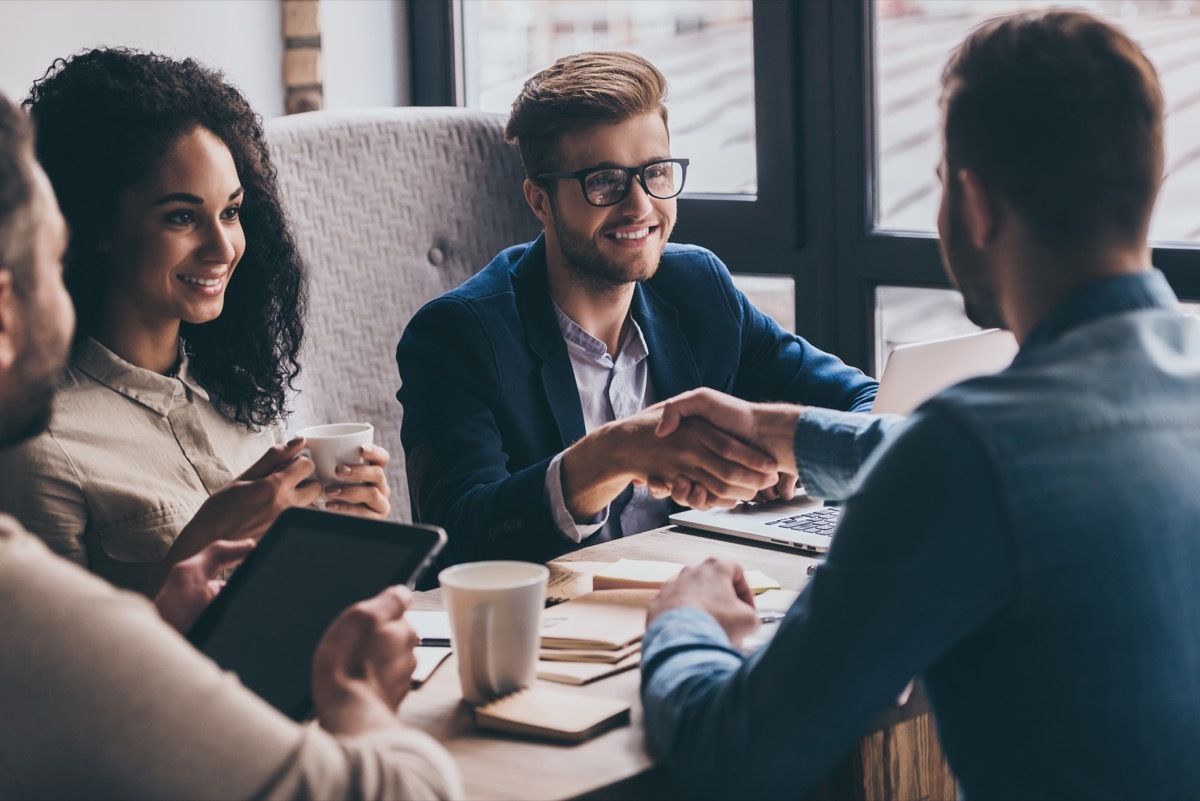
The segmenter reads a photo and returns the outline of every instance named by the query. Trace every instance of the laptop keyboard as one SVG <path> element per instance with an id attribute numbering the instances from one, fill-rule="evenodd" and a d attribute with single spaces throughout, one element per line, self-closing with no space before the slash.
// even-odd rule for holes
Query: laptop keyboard
<path id="1" fill-rule="evenodd" d="M 827 536 L 832 536 L 840 518 L 841 507 L 833 506 L 824 506 L 804 513 L 768 522 L 764 525 L 781 527 L 790 530 Z"/>

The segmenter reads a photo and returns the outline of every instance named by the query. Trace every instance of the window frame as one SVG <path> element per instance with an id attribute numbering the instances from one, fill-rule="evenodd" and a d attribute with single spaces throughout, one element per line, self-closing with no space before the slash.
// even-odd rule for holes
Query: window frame
<path id="1" fill-rule="evenodd" d="M 682 194 L 674 240 L 711 248 L 736 273 L 794 278 L 796 331 L 810 342 L 869 372 L 875 372 L 876 287 L 885 286 L 952 288 L 942 268 L 935 234 L 884 230 L 878 227 L 875 153 L 874 0 L 808 0 L 802 3 L 753 0 L 756 147 L 758 194 L 749 196 Z M 457 0 L 408 0 L 413 105 L 455 105 L 462 101 Z M 1200 246 L 1172 244 L 1153 248 L 1153 261 L 1183 300 L 1200 300 Z"/>
<path id="2" fill-rule="evenodd" d="M 937 238 L 933 233 L 893 231 L 878 227 L 875 151 L 875 94 L 873 60 L 875 49 L 875 2 L 868 0 L 852 3 L 821 0 L 821 4 L 830 6 L 832 25 L 829 78 L 834 85 L 833 127 L 842 132 L 833 159 L 840 180 L 834 188 L 838 210 L 836 303 L 838 323 L 834 351 L 845 360 L 874 369 L 876 288 L 882 286 L 953 288 L 942 268 Z M 1200 246 L 1183 243 L 1161 243 L 1152 248 L 1152 263 L 1164 273 L 1180 300 L 1200 300 Z"/>

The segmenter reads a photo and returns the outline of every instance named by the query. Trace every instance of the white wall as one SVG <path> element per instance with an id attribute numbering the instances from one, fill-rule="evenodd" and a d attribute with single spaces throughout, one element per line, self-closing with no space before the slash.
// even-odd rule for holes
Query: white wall
<path id="1" fill-rule="evenodd" d="M 332 109 L 378 106 L 406 105 L 411 101 L 408 83 L 406 10 L 403 0 L 321 0 L 321 10 L 325 108 Z"/>
<path id="2" fill-rule="evenodd" d="M 152 50 L 174 57 L 193 57 L 221 71 L 244 92 L 252 106 L 266 118 L 283 114 L 282 48 L 279 0 L 0 0 L 0 90 L 16 101 L 24 97 L 34 79 L 40 77 L 54 60 L 88 47 L 123 45 Z M 407 80 L 398 74 L 398 65 L 405 63 L 404 4 L 395 0 L 323 0 L 322 13 L 326 108 L 396 104 L 407 99 Z"/>

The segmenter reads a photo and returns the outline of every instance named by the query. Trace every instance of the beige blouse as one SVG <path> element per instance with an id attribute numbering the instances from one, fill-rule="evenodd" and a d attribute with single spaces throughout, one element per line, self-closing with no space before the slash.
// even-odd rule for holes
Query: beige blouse
<path id="1" fill-rule="evenodd" d="M 147 599 L 119 591 L 55 557 L 10 518 L 0 515 L 0 609 L 4 609 L 4 645 L 0 650 L 0 700 L 4 704 L 0 732 L 0 798 L 88 798 L 429 799 L 462 796 L 461 781 L 451 756 L 425 733 L 405 726 L 354 737 L 334 737 L 316 725 L 299 725 L 284 717 L 199 653 L 163 622 Z"/>
<path id="2" fill-rule="evenodd" d="M 190 377 L 185 356 L 177 379 L 129 364 L 91 338 L 76 347 L 54 405 L 53 420 L 47 433 L 14 448 L 0 451 L 0 511 L 14 515 L 29 530 L 41 536 L 53 551 L 126 588 L 140 588 L 188 521 L 210 494 L 235 478 L 283 438 L 281 427 L 255 432 L 221 418 L 204 389 Z"/>

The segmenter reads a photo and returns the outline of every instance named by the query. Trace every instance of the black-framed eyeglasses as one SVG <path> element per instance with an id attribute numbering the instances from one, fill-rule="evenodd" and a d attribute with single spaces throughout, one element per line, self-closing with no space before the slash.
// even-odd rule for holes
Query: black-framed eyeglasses
<path id="1" fill-rule="evenodd" d="M 669 199 L 678 196 L 683 191 L 689 159 L 663 159 L 650 162 L 638 167 L 592 167 L 573 172 L 550 172 L 537 175 L 535 179 L 574 179 L 579 182 L 586 201 L 593 206 L 605 207 L 620 203 L 629 195 L 635 176 L 648 196 L 660 199 Z"/>

